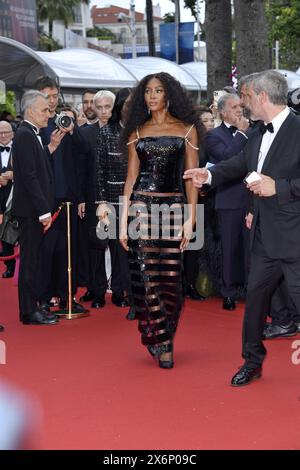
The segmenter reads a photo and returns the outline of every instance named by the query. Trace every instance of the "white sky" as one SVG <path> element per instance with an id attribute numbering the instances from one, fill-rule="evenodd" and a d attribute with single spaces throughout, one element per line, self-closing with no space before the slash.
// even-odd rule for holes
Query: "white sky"
<path id="1" fill-rule="evenodd" d="M 99 7 L 102 7 L 110 5 L 114 5 L 119 6 L 125 8 L 129 8 L 130 2 L 129 0 L 91 0 L 90 4 L 91 6 L 95 5 Z M 153 5 L 160 4 L 162 13 L 162 17 L 163 15 L 169 12 L 174 12 L 175 8 L 174 3 L 168 0 L 153 0 Z M 180 0 L 181 6 L 181 22 L 191 21 L 195 21 L 194 17 L 191 14 L 189 9 L 184 8 L 184 1 Z M 135 7 L 136 11 L 140 12 L 144 12 L 145 8 L 145 0 L 135 0 Z M 200 4 L 201 17 L 201 21 L 203 21 L 203 5 L 201 1 Z"/>

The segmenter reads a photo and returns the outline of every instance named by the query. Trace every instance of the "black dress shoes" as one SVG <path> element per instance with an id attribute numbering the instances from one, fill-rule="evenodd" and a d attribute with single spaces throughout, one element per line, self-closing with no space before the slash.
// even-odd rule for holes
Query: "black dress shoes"
<path id="1" fill-rule="evenodd" d="M 160 368 L 165 369 L 171 369 L 174 367 L 173 352 L 173 344 L 171 341 L 170 343 L 156 346 L 157 350 L 158 360 L 158 364 Z M 168 358 L 166 360 L 166 354 L 168 354 Z"/>
<path id="2" fill-rule="evenodd" d="M 89 311 L 84 307 L 84 306 L 77 302 L 73 299 L 72 306 L 72 313 L 76 313 L 80 314 L 81 313 L 85 313 Z M 59 308 L 62 310 L 66 310 L 68 309 L 67 302 L 66 300 L 60 300 L 59 304 Z"/>
<path id="3" fill-rule="evenodd" d="M 4 328 L 1 324 L 0 326 L 0 332 L 3 332 L 4 330 Z"/>
<path id="4" fill-rule="evenodd" d="M 281 337 L 289 337 L 297 335 L 298 331 L 296 324 L 291 321 L 289 324 L 285 325 L 278 325 L 270 323 L 266 323 L 264 327 L 263 334 L 263 339 L 271 339 Z"/>
<path id="5" fill-rule="evenodd" d="M 47 325 L 52 324 L 56 324 L 57 320 L 55 316 L 50 314 L 50 315 L 38 310 L 37 310 L 30 315 L 22 318 L 22 323 L 27 325 L 32 324 L 45 324 Z"/>
<path id="6" fill-rule="evenodd" d="M 10 270 L 6 270 L 2 275 L 2 278 L 6 279 L 8 278 L 12 278 L 14 275 L 14 271 Z"/>
<path id="7" fill-rule="evenodd" d="M 103 294 L 102 296 L 96 297 L 94 299 L 91 305 L 92 308 L 100 308 L 104 307 L 105 303 L 105 295 Z"/>
<path id="8" fill-rule="evenodd" d="M 236 387 L 248 385 L 250 382 L 261 377 L 262 375 L 262 367 L 260 367 L 252 368 L 246 365 L 244 365 L 233 377 L 231 381 L 231 386 L 235 386 Z"/>
<path id="9" fill-rule="evenodd" d="M 84 295 L 82 295 L 79 299 L 80 302 L 86 302 L 94 300 L 96 296 L 95 295 L 93 291 L 87 290 Z"/>
<path id="10" fill-rule="evenodd" d="M 206 300 L 206 297 L 205 297 L 198 293 L 198 292 L 195 286 L 191 284 L 185 286 L 185 296 L 191 298 L 192 300 L 196 300 L 201 301 Z"/>
<path id="11" fill-rule="evenodd" d="M 112 296 L 112 303 L 117 306 L 120 307 L 128 307 L 129 305 L 128 301 L 127 301 L 122 293 L 121 294 L 117 293 L 113 293 Z"/>
<path id="12" fill-rule="evenodd" d="M 236 307 L 235 300 L 233 298 L 229 297 L 225 297 L 224 299 L 223 297 L 223 304 L 222 308 L 226 310 L 230 310 L 231 311 L 236 309 Z"/>
<path id="13" fill-rule="evenodd" d="M 134 307 L 130 307 L 130 309 L 126 316 L 126 319 L 129 320 L 134 320 L 136 318 L 135 311 Z"/>
<path id="14" fill-rule="evenodd" d="M 50 307 L 51 307 L 50 303 L 49 303 L 46 301 L 41 301 L 39 304 L 39 310 L 41 310 L 45 312 L 50 312 Z"/>

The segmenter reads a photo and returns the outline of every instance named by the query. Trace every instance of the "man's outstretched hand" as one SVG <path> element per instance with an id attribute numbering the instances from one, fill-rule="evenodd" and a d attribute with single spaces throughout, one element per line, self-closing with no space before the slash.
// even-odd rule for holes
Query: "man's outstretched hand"
<path id="1" fill-rule="evenodd" d="M 196 168 L 192 169 L 189 169 L 184 172 L 183 179 L 187 180 L 188 179 L 192 179 L 192 181 L 195 187 L 200 188 L 207 182 L 209 175 L 209 174 L 206 168 Z"/>

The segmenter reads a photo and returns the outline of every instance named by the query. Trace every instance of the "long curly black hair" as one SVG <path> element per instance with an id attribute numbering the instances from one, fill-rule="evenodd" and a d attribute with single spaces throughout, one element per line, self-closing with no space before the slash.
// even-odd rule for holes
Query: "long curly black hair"
<path id="1" fill-rule="evenodd" d="M 199 120 L 198 114 L 195 107 L 192 103 L 189 96 L 178 80 L 166 72 L 161 72 L 159 73 L 149 74 L 142 79 L 133 91 L 128 111 L 125 129 L 123 131 L 121 137 L 121 141 L 123 145 L 127 143 L 132 132 L 142 125 L 151 118 L 151 114 L 148 113 L 148 109 L 144 97 L 146 87 L 149 81 L 154 78 L 161 82 L 165 92 L 165 97 L 168 104 L 168 110 L 171 115 L 184 123 L 192 125 L 193 123 L 197 129 L 199 141 L 200 141 L 202 134 L 201 126 Z"/>
<path id="2" fill-rule="evenodd" d="M 122 119 L 122 109 L 126 100 L 131 93 L 131 89 L 127 88 L 126 88 L 119 90 L 119 91 L 116 95 L 116 97 L 114 105 L 112 112 L 112 116 L 110 118 L 108 122 L 110 124 L 118 122 Z"/>

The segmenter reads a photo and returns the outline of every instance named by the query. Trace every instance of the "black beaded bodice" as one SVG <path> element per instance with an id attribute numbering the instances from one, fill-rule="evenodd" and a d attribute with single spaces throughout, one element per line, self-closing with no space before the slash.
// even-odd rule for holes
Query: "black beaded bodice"
<path id="1" fill-rule="evenodd" d="M 185 137 L 169 136 L 156 136 L 154 137 L 144 137 L 139 139 L 136 145 L 136 149 L 140 163 L 140 171 L 133 189 L 134 191 L 153 192 L 183 192 L 183 181 L 185 146 Z"/>
<path id="2" fill-rule="evenodd" d="M 119 197 L 123 195 L 124 187 L 127 173 L 128 159 L 127 148 L 125 152 L 120 152 L 119 147 L 119 143 L 121 128 L 119 123 L 106 124 L 101 128 L 97 142 L 96 157 L 96 202 L 108 202 L 114 204 L 119 204 Z"/>

